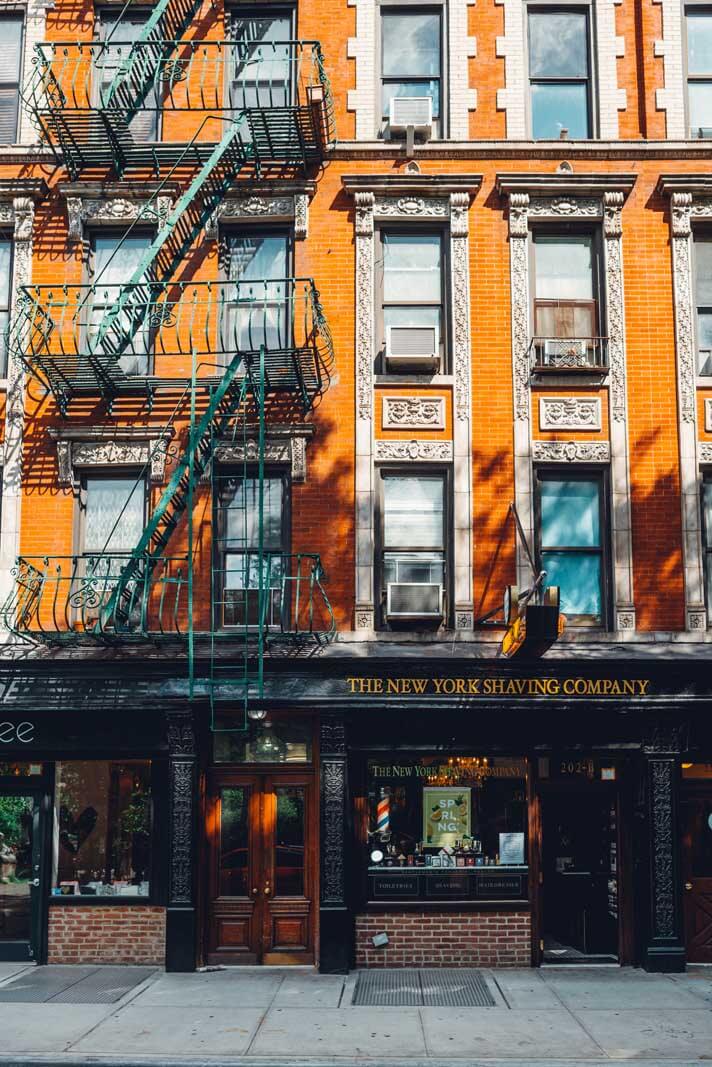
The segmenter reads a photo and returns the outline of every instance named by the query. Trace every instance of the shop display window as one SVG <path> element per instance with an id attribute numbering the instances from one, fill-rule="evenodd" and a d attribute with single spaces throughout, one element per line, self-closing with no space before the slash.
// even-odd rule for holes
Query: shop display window
<path id="1" fill-rule="evenodd" d="M 52 892 L 54 896 L 149 897 L 150 875 L 152 823 L 151 766 L 149 761 L 73 761 L 57 763 L 53 834 L 53 871 Z"/>
<path id="2" fill-rule="evenodd" d="M 527 893 L 527 833 L 526 760 L 520 758 L 473 756 L 450 757 L 434 756 L 410 758 L 399 755 L 367 760 L 367 823 L 364 840 L 364 864 L 368 874 L 370 899 L 523 899 Z"/>

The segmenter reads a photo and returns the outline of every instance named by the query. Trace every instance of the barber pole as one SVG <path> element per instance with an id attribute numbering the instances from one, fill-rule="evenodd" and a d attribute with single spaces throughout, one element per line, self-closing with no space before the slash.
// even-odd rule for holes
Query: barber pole
<path id="1" fill-rule="evenodd" d="M 376 831 L 380 834 L 382 838 L 390 834 L 390 796 L 382 789 L 377 808 L 377 822 Z"/>

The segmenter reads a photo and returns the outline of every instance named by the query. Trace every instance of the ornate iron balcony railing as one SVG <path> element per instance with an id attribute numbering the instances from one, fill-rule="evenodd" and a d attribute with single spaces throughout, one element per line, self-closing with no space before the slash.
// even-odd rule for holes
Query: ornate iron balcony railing
<path id="1" fill-rule="evenodd" d="M 156 566 L 133 568 L 128 583 L 121 580 L 132 558 L 131 553 L 91 553 L 73 556 L 19 557 L 14 570 L 14 588 L 0 611 L 0 622 L 19 639 L 35 643 L 56 644 L 89 643 L 112 644 L 186 638 L 189 628 L 188 596 L 189 564 L 187 557 L 161 557 Z M 336 633 L 335 618 L 323 585 L 324 574 L 319 555 L 310 553 L 263 553 L 261 598 L 259 587 L 259 553 L 241 553 L 239 564 L 234 561 L 213 572 L 214 621 L 196 610 L 196 634 L 216 631 L 222 639 L 252 641 L 259 633 L 267 646 L 284 643 L 296 646 L 328 643 Z M 122 584 L 122 598 L 111 596 Z"/>
<path id="2" fill-rule="evenodd" d="M 248 374 L 261 346 L 265 348 L 265 393 L 294 393 L 308 409 L 328 387 L 334 364 L 332 336 L 314 282 L 306 277 L 244 282 L 148 282 L 135 285 L 26 286 L 21 289 L 10 343 L 31 372 L 50 388 L 63 411 L 75 395 L 101 395 L 109 400 L 117 394 L 156 388 L 162 381 L 189 380 L 193 354 L 217 368 L 226 365 L 236 352 L 244 352 L 244 373 Z M 125 308 L 103 332 L 99 327 L 121 294 Z"/>
<path id="3" fill-rule="evenodd" d="M 51 42 L 35 45 L 34 70 L 24 94 L 24 102 L 43 137 L 76 168 L 96 164 L 138 165 L 170 155 L 169 145 L 188 143 L 200 129 L 200 141 L 217 143 L 223 135 L 226 118 L 245 125 L 245 140 L 253 144 L 255 161 L 319 162 L 328 143 L 335 139 L 333 98 L 318 41 L 247 42 L 239 41 L 154 40 L 121 45 L 108 42 Z M 206 115 L 214 116 L 213 122 L 201 127 Z"/>
<path id="4" fill-rule="evenodd" d="M 578 338 L 544 337 L 532 337 L 529 348 L 530 366 L 533 373 L 550 372 L 583 372 L 604 373 L 608 368 L 608 337 L 584 337 Z"/>
<path id="5" fill-rule="evenodd" d="M 14 588 L 0 611 L 0 618 L 7 629 L 24 640 L 54 644 L 92 640 L 109 643 L 183 636 L 187 631 L 188 557 L 163 557 L 154 569 L 144 568 L 142 580 L 132 580 L 128 594 L 114 612 L 107 614 L 106 607 L 131 558 L 131 553 L 88 553 L 83 555 L 47 557 L 19 557 L 14 570 Z"/>

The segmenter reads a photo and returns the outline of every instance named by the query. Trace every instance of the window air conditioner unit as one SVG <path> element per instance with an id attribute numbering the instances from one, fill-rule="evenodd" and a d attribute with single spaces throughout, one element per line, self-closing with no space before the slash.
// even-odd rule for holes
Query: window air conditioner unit
<path id="1" fill-rule="evenodd" d="M 549 338 L 544 341 L 544 354 L 545 360 L 572 360 L 586 363 L 588 350 L 588 343 L 587 339 Z"/>
<path id="2" fill-rule="evenodd" d="M 415 368 L 434 369 L 439 363 L 439 353 L 438 332 L 435 326 L 407 325 L 392 325 L 387 327 L 386 348 L 386 361 L 389 368 L 397 369 L 404 366 Z"/>
<path id="3" fill-rule="evenodd" d="M 387 584 L 387 594 L 386 615 L 388 619 L 398 620 L 419 619 L 441 619 L 443 615 L 443 585 L 436 583 L 400 582 Z"/>
<path id="4" fill-rule="evenodd" d="M 432 136 L 432 99 L 429 95 L 422 97 L 391 97 L 389 107 L 389 127 L 390 135 L 406 135 L 410 126 L 414 134 L 419 135 L 422 139 L 427 140 Z"/>

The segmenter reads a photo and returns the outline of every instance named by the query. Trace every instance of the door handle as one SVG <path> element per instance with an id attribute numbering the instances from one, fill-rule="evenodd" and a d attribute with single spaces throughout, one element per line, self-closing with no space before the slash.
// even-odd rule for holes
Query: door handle
<path id="1" fill-rule="evenodd" d="M 37 877 L 31 881 L 31 885 L 34 887 L 38 888 L 40 885 L 40 879 Z"/>
<path id="2" fill-rule="evenodd" d="M 252 895 L 255 896 L 259 895 L 259 889 L 256 887 L 255 886 L 252 890 Z"/>
<path id="3" fill-rule="evenodd" d="M 271 893 L 271 889 L 268 883 L 264 888 L 264 895 L 268 897 Z"/>
<path id="4" fill-rule="evenodd" d="M 690 882 L 685 882 L 684 886 L 685 890 L 690 891 L 693 889 L 693 884 Z"/>

